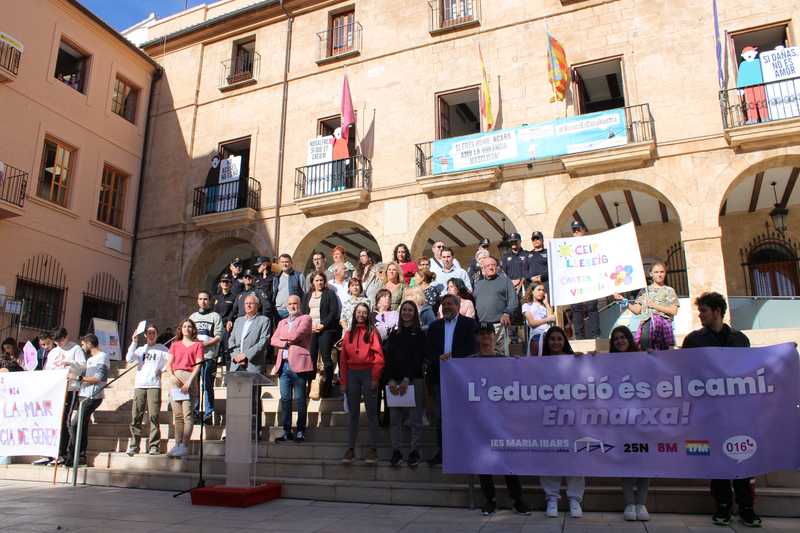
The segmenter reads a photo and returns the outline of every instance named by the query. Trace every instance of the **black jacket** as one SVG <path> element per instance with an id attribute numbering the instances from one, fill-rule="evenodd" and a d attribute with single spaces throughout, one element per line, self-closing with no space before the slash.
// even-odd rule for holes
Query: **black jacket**
<path id="1" fill-rule="evenodd" d="M 274 275 L 270 274 L 266 278 L 259 275 L 254 282 L 255 291 L 261 302 L 262 307 L 261 314 L 268 317 L 272 317 L 273 315 L 274 304 L 273 283 Z"/>
<path id="2" fill-rule="evenodd" d="M 713 347 L 749 347 L 750 343 L 749 338 L 741 332 L 733 329 L 725 323 L 722 330 L 718 333 L 706 327 L 694 331 L 688 334 L 683 341 L 682 348 Z"/>
<path id="3" fill-rule="evenodd" d="M 478 350 L 478 324 L 474 319 L 462 315 L 458 315 L 452 343 L 452 358 L 462 358 L 477 354 Z M 427 377 L 428 383 L 439 386 L 439 368 L 440 362 L 439 358 L 444 352 L 444 319 L 438 319 L 429 325 L 427 334 L 428 352 L 428 360 L 429 364 Z"/>
<path id="4" fill-rule="evenodd" d="M 399 383 L 406 378 L 410 380 L 423 378 L 423 367 L 427 359 L 427 338 L 421 329 L 397 329 L 392 330 L 383 345 L 385 367 L 383 371 L 383 379 L 387 381 L 394 380 Z"/>
<path id="5" fill-rule="evenodd" d="M 548 281 L 548 258 L 547 249 L 545 248 L 538 251 L 532 250 L 529 252 L 528 259 L 528 278 L 531 278 L 535 276 L 540 276 L 542 282 Z"/>
<path id="6" fill-rule="evenodd" d="M 223 326 L 229 321 L 235 320 L 236 316 L 236 296 L 231 291 L 227 295 L 219 291 L 214 295 L 213 310 L 219 314 L 223 322 Z"/>
<path id="7" fill-rule="evenodd" d="M 339 328 L 340 310 L 338 297 L 334 291 L 327 288 L 323 290 L 320 303 L 320 321 L 325 330 L 331 331 Z M 303 314 L 310 314 L 310 308 L 309 303 L 313 291 L 309 291 L 302 300 L 302 310 Z"/>

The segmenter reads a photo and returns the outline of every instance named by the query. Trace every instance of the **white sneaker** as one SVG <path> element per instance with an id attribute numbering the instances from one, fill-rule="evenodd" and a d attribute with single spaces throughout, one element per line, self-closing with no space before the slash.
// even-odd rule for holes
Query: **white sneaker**
<path id="1" fill-rule="evenodd" d="M 570 499 L 570 516 L 573 518 L 582 518 L 583 514 L 582 508 L 580 502 L 576 499 Z"/>
<path id="2" fill-rule="evenodd" d="M 636 516 L 637 520 L 642 521 L 649 521 L 650 517 L 649 513 L 645 505 L 636 505 Z"/>
<path id="3" fill-rule="evenodd" d="M 547 500 L 546 515 L 549 518 L 556 518 L 559 516 L 558 509 L 558 500 L 553 498 Z"/>
<path id="4" fill-rule="evenodd" d="M 188 456 L 188 446 L 185 444 L 180 444 L 180 449 L 176 452 L 174 456 L 178 458 L 183 458 L 187 456 Z"/>
<path id="5" fill-rule="evenodd" d="M 183 445 L 179 443 L 174 445 L 174 447 L 167 452 L 167 456 L 171 458 L 179 457 L 180 452 Z"/>
<path id="6" fill-rule="evenodd" d="M 623 514 L 624 520 L 629 521 L 637 521 L 637 509 L 634 504 L 630 504 L 625 506 L 624 512 Z"/>

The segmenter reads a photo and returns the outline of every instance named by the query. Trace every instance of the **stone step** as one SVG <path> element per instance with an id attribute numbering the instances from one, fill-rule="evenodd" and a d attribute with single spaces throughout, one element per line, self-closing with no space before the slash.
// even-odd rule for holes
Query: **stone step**
<path id="1" fill-rule="evenodd" d="M 283 497 L 327 501 L 376 503 L 383 504 L 467 507 L 471 501 L 469 485 L 454 483 L 424 483 L 396 481 L 369 481 L 276 477 L 256 478 L 256 481 L 276 481 L 283 485 Z M 198 475 L 178 471 L 140 470 L 84 467 L 79 469 L 78 483 L 90 485 L 139 488 L 174 491 L 185 490 L 197 485 Z M 654 486 L 650 491 L 648 507 L 652 513 L 697 513 L 710 514 L 713 510 L 713 503 L 706 486 Z M 758 512 L 764 516 L 800 517 L 800 489 L 762 488 L 758 492 Z M 588 484 L 583 506 L 586 511 L 622 512 L 621 488 L 616 485 L 596 485 Z M 0 466 L 0 479 L 51 482 L 54 469 L 26 465 Z M 523 487 L 526 501 L 539 511 L 544 508 L 544 498 L 540 486 L 526 483 Z M 502 479 L 496 478 L 499 506 L 508 506 L 509 502 Z M 57 475 L 57 482 L 70 482 L 71 469 L 59 468 Z M 206 484 L 224 483 L 224 476 L 216 474 L 206 476 Z M 476 479 L 472 493 L 472 500 L 479 506 L 482 501 Z M 562 509 L 567 504 L 562 500 Z"/>

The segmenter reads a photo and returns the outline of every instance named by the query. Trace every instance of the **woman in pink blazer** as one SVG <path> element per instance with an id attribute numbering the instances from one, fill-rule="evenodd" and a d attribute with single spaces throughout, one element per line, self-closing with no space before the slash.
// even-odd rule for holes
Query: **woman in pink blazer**
<path id="1" fill-rule="evenodd" d="M 306 399 L 306 390 L 308 378 L 313 375 L 314 369 L 309 349 L 312 337 L 312 321 L 310 315 L 300 315 L 300 296 L 290 295 L 286 305 L 290 316 L 280 321 L 271 339 L 271 344 L 276 350 L 276 361 L 271 374 L 279 377 L 281 410 L 283 418 L 283 435 L 275 439 L 275 442 L 285 442 L 290 441 L 303 442 L 307 416 Z M 297 403 L 298 414 L 296 429 L 296 433 L 292 433 L 292 399 Z"/>

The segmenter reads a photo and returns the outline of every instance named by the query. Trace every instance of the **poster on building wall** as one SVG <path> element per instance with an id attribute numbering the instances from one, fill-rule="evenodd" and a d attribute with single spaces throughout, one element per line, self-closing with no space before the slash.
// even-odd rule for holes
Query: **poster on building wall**
<path id="1" fill-rule="evenodd" d="M 304 194 L 308 196 L 319 194 L 331 191 L 332 187 L 332 176 L 335 138 L 331 135 L 314 138 L 308 141 L 307 148 L 307 167 L 305 171 Z"/>
<path id="2" fill-rule="evenodd" d="M 230 157 L 220 160 L 219 187 L 217 194 L 217 212 L 222 212 L 236 209 L 239 195 L 242 156 L 238 156 L 230 155 Z"/>
<path id="3" fill-rule="evenodd" d="M 599 299 L 617 293 L 622 293 L 646 287 L 646 279 L 634 224 L 631 222 L 605 232 L 580 237 L 558 238 L 548 240 L 548 263 L 552 305 L 566 305 Z"/>
<path id="4" fill-rule="evenodd" d="M 58 455 L 60 438 L 68 438 L 67 434 L 61 435 L 62 420 L 68 373 L 68 369 L 58 369 L 33 372 L 12 372 L 0 374 L 0 448 L 0 456 L 37 456 L 54 457 Z"/>
<path id="5" fill-rule="evenodd" d="M 760 56 L 763 80 L 765 84 L 769 116 L 771 120 L 788 118 L 800 116 L 800 47 L 778 47 L 772 51 L 763 52 Z"/>
<path id="6" fill-rule="evenodd" d="M 432 174 L 467 171 L 501 165 L 518 163 L 619 146 L 628 143 L 624 108 L 564 118 L 542 123 L 434 141 L 432 145 Z"/>
<path id="7" fill-rule="evenodd" d="M 117 322 L 109 320 L 97 318 L 93 318 L 93 327 L 94 333 L 97 337 L 99 342 L 98 348 L 107 354 L 111 360 L 122 360 L 120 344 L 119 328 Z"/>

